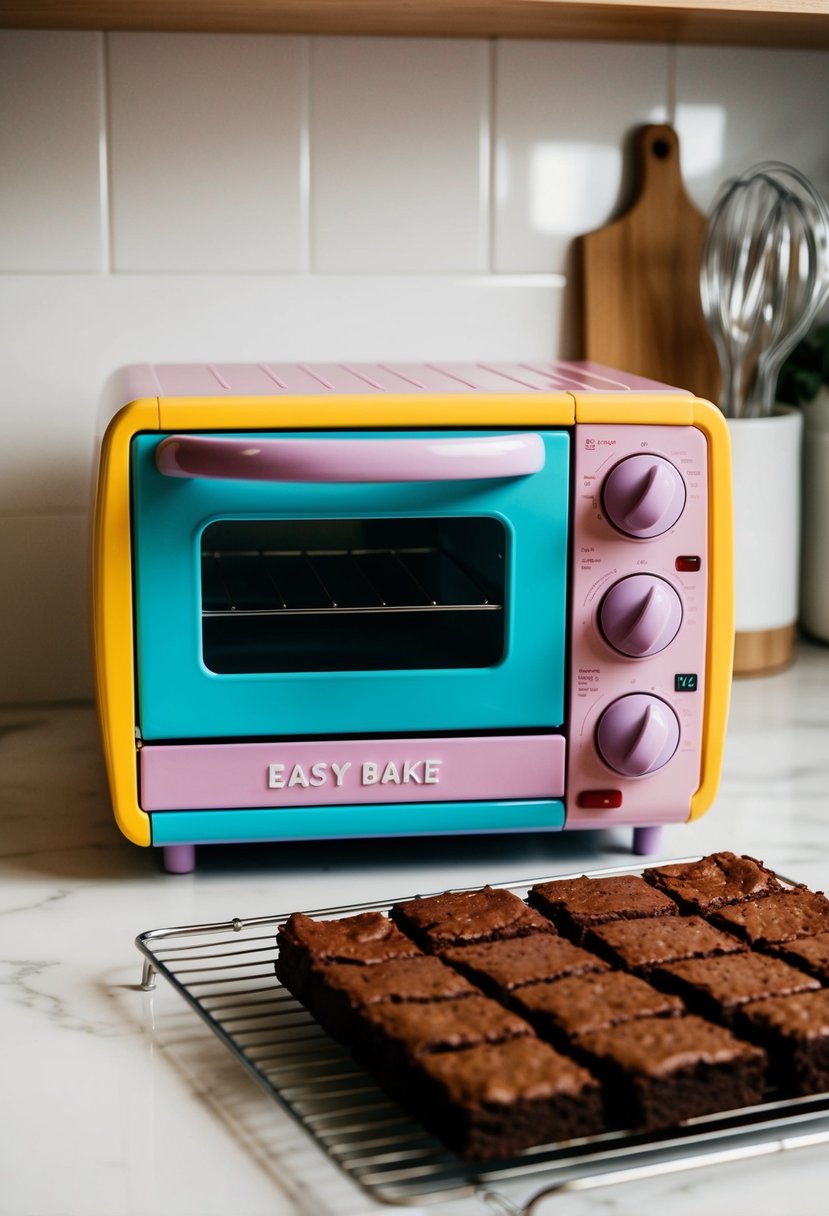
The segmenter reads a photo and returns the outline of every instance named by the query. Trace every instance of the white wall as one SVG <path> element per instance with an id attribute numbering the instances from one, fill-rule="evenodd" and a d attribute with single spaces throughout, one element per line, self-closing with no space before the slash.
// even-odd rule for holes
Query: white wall
<path id="1" fill-rule="evenodd" d="M 4 429 L 0 452 L 0 700 L 48 700 L 88 696 L 85 561 L 89 481 L 99 389 L 113 367 L 128 361 L 273 359 L 545 358 L 574 352 L 567 280 L 571 237 L 603 223 L 626 196 L 625 138 L 641 122 L 671 120 L 679 129 L 685 178 L 692 198 L 705 209 L 722 178 L 770 156 L 797 165 L 829 194 L 829 53 L 591 43 L 5 31 L 0 34 L 0 409 Z"/>

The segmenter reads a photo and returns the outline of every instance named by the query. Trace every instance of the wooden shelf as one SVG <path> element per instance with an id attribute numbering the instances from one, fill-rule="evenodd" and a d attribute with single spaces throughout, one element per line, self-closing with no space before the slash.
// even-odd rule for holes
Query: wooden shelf
<path id="1" fill-rule="evenodd" d="M 71 0 L 0 0 L 0 28 L 299 33 L 309 34 L 533 38 L 647 41 L 815 48 L 829 48 L 829 0 L 543 0 Z"/>

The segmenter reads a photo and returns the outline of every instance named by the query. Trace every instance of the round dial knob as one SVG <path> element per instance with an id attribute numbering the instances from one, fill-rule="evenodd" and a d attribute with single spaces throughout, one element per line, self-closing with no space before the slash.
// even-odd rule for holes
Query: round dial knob
<path id="1" fill-rule="evenodd" d="M 647 694 L 631 694 L 612 702 L 604 712 L 599 722 L 597 733 L 598 749 L 606 764 L 616 772 L 629 777 L 645 776 L 663 767 L 673 756 L 679 741 L 679 725 L 677 717 L 669 705 L 657 697 Z"/>
<path id="2" fill-rule="evenodd" d="M 651 538 L 666 532 L 679 518 L 684 508 L 686 495 L 685 484 L 679 471 L 667 460 L 659 456 L 641 454 L 624 459 L 612 469 L 605 480 L 603 492 L 604 509 L 611 522 L 622 532 L 635 538 Z"/>
<path id="3" fill-rule="evenodd" d="M 606 639 L 616 651 L 633 658 L 644 658 L 663 651 L 677 635 L 682 619 L 682 605 L 678 594 L 668 582 L 661 578 L 645 574 L 636 574 L 623 579 L 613 585 L 604 598 L 599 611 L 599 624 Z"/>

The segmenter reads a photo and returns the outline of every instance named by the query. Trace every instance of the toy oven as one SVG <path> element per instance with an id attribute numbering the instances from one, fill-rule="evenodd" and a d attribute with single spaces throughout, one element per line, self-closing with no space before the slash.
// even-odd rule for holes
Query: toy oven
<path id="1" fill-rule="evenodd" d="M 699 815 L 714 797 L 724 733 L 732 644 L 729 459 L 726 427 L 716 409 L 686 393 L 584 363 L 517 366 L 299 365 L 136 367 L 118 373 L 109 389 L 116 407 L 102 441 L 94 542 L 94 638 L 99 711 L 116 820 L 131 840 L 164 847 L 168 868 L 191 869 L 195 843 L 632 826 L 640 849 L 653 844 L 653 828 Z"/>

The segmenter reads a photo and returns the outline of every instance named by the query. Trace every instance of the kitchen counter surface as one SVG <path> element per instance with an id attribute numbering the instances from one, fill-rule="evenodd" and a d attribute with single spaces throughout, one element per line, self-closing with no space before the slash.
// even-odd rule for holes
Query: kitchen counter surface
<path id="1" fill-rule="evenodd" d="M 238 1063 L 161 980 L 154 995 L 140 991 L 140 960 L 132 941 L 141 930 L 393 897 L 432 890 L 627 863 L 630 832 L 425 841 L 301 844 L 203 850 L 194 876 L 163 875 L 153 853 L 128 845 L 111 821 L 92 707 L 0 709 L 0 1216 L 349 1216 L 380 1211 L 340 1174 L 251 1081 Z M 727 848 L 760 856 L 781 872 L 821 889 L 829 884 L 829 649 L 803 644 L 794 667 L 774 677 L 740 681 L 735 685 L 721 792 L 714 810 L 699 823 L 665 830 L 660 857 L 676 857 Z M 532 1216 L 578 1216 L 630 1212 L 695 1216 L 700 1212 L 824 1216 L 829 1175 L 829 1147 L 814 1146 L 787 1153 L 555 1196 L 536 1207 Z M 447 1216 L 517 1210 L 474 1200 L 429 1208 Z M 535 1189 L 531 1184 L 508 1194 L 525 1200 Z"/>

